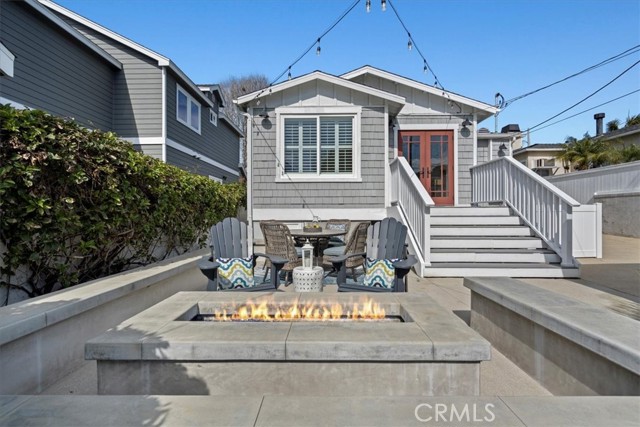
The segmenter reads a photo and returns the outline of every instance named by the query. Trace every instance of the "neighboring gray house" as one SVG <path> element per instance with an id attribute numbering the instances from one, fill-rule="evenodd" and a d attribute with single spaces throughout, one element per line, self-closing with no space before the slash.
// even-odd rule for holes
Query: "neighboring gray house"
<path id="1" fill-rule="evenodd" d="M 223 104 L 218 85 L 196 85 L 169 59 L 50 1 L 49 0 L 0 1 L 0 64 L 8 63 L 9 54 L 14 57 L 12 74 L 2 72 L 0 83 L 0 102 L 20 107 L 42 109 L 56 115 L 71 117 L 85 126 L 113 131 L 145 153 L 192 172 L 208 176 L 219 181 L 235 181 L 239 176 L 239 163 L 241 131 L 219 111 Z"/>

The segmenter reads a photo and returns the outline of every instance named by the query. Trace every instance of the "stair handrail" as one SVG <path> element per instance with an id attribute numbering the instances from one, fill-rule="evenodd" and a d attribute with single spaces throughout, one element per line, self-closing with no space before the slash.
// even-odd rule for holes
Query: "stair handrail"
<path id="1" fill-rule="evenodd" d="M 553 250 L 561 256 L 563 266 L 575 266 L 575 261 L 572 255 L 572 215 L 574 207 L 579 207 L 580 203 L 524 165 L 510 157 L 504 156 L 470 168 L 472 177 L 472 204 L 501 202 L 507 205 Z"/>
<path id="2" fill-rule="evenodd" d="M 430 207 L 436 205 L 433 201 L 407 161 L 404 157 L 399 156 L 390 162 L 391 182 L 391 194 L 390 201 L 397 204 L 406 220 L 406 224 L 417 249 L 420 260 L 423 265 L 430 265 Z"/>

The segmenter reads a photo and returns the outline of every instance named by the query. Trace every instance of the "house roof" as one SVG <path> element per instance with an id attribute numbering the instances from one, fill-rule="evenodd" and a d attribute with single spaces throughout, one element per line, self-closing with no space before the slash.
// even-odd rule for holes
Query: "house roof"
<path id="1" fill-rule="evenodd" d="M 397 95 L 391 94 L 387 92 L 356 83 L 344 78 L 332 75 L 316 70 L 316 71 L 306 74 L 261 90 L 256 91 L 240 97 L 234 101 L 239 105 L 245 105 L 255 100 L 311 81 L 318 80 L 324 81 L 332 84 L 378 97 L 400 106 L 405 104 L 405 98 Z"/>
<path id="2" fill-rule="evenodd" d="M 38 12 L 78 41 L 104 59 L 116 68 L 121 69 L 123 68 L 122 64 L 116 59 L 98 46 L 55 14 L 51 12 L 48 8 L 42 6 L 41 2 L 34 0 L 25 0 L 25 3 L 30 6 Z"/>
<path id="3" fill-rule="evenodd" d="M 404 77 L 369 65 L 364 66 L 341 75 L 341 77 L 349 80 L 365 74 L 369 74 L 386 79 L 438 96 L 443 96 L 443 92 L 449 96 L 451 100 L 467 105 L 481 111 L 485 112 L 487 117 L 498 113 L 500 109 L 489 104 L 479 101 L 445 90 L 434 87 L 409 78 Z"/>
<path id="4" fill-rule="evenodd" d="M 516 154 L 523 153 L 529 151 L 552 151 L 556 152 L 562 149 L 566 145 L 563 143 L 550 143 L 546 144 L 533 144 L 529 146 L 517 149 L 513 151 L 514 156 Z"/>
<path id="5" fill-rule="evenodd" d="M 635 125 L 633 126 L 626 127 L 614 131 L 608 132 L 599 136 L 603 140 L 608 140 L 627 136 L 635 134 L 640 132 L 640 125 Z"/>
<path id="6" fill-rule="evenodd" d="M 211 101 L 200 91 L 195 83 L 172 61 L 168 58 L 129 39 L 94 22 L 76 13 L 57 4 L 50 0 L 37 0 L 41 4 L 52 10 L 85 26 L 122 44 L 156 61 L 159 67 L 168 67 L 182 82 L 190 87 L 193 93 L 201 99 L 206 105 L 212 106 Z M 32 2 L 36 0 L 29 0 Z"/>
<path id="7" fill-rule="evenodd" d="M 223 98 L 220 86 L 217 84 L 197 84 L 198 88 L 202 91 L 207 92 L 205 91 L 210 91 L 214 93 L 220 105 L 220 107 L 225 107 L 224 98 Z"/>
<path id="8" fill-rule="evenodd" d="M 221 110 L 219 113 L 219 118 L 224 121 L 240 136 L 244 136 L 244 133 L 238 126 L 234 121 L 227 117 L 225 113 Z"/>

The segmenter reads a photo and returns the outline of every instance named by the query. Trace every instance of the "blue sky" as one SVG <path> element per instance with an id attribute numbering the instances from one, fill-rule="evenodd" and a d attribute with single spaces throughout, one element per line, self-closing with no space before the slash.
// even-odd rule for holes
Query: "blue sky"
<path id="1" fill-rule="evenodd" d="M 640 0 L 393 0 L 394 5 L 445 88 L 465 96 L 493 104 L 496 91 L 510 99 L 574 73 L 640 44 Z M 354 0 L 272 0 L 252 1 L 230 0 L 57 0 L 59 4 L 170 58 L 197 83 L 215 83 L 231 76 L 261 73 L 273 80 L 352 4 Z M 379 0 L 372 0 L 371 13 L 365 12 L 365 0 L 361 0 L 354 10 L 321 40 L 322 54 L 316 57 L 315 48 L 292 69 L 293 77 L 318 69 L 334 74 L 339 74 L 368 64 L 433 85 L 433 76 L 424 74 L 422 58 L 407 49 L 407 35 L 390 8 L 382 13 Z M 499 126 L 517 122 L 522 129 L 533 126 L 570 106 L 605 84 L 640 59 L 640 52 L 513 103 L 499 115 Z M 569 135 L 578 137 L 587 132 L 595 132 L 594 113 L 606 112 L 606 121 L 640 113 L 640 91 L 625 98 L 531 134 L 532 143 L 561 142 Z M 557 119 L 568 116 L 640 88 L 640 64 L 596 95 Z M 491 118 L 480 124 L 493 130 L 495 121 Z"/>

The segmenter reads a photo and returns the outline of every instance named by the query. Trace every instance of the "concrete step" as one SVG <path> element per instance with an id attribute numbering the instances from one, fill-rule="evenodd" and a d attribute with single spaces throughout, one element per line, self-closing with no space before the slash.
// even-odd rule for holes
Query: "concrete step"
<path id="1" fill-rule="evenodd" d="M 464 225 L 468 226 L 481 225 L 522 225 L 520 218 L 516 216 L 431 216 L 431 225 Z"/>
<path id="2" fill-rule="evenodd" d="M 539 249 L 546 248 L 545 243 L 540 238 L 528 236 L 516 237 L 505 236 L 499 237 L 487 236 L 461 237 L 443 236 L 437 237 L 433 236 L 431 240 L 431 249 L 438 249 L 440 248 L 445 249 L 451 248 L 470 249 L 476 249 L 480 248 L 491 249 Z"/>
<path id="3" fill-rule="evenodd" d="M 431 249 L 431 262 L 466 263 L 561 263 L 561 257 L 551 250 L 507 249 Z"/>
<path id="4" fill-rule="evenodd" d="M 532 232 L 530 228 L 526 226 L 502 226 L 498 225 L 490 226 L 465 226 L 461 225 L 455 226 L 432 225 L 431 228 L 431 236 L 486 236 L 490 237 L 505 236 L 532 236 Z"/>
<path id="5" fill-rule="evenodd" d="M 517 263 L 519 264 L 501 263 L 444 263 L 432 262 L 430 266 L 423 269 L 423 277 L 505 277 L 550 278 L 580 278 L 580 273 L 578 268 L 564 268 L 557 264 Z"/>
<path id="6" fill-rule="evenodd" d="M 495 206 L 493 207 L 431 207 L 430 212 L 431 216 L 508 216 L 512 215 L 509 207 Z"/>

